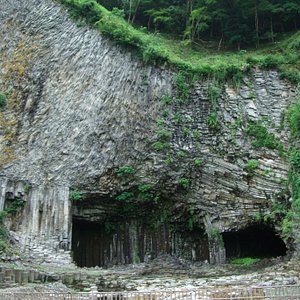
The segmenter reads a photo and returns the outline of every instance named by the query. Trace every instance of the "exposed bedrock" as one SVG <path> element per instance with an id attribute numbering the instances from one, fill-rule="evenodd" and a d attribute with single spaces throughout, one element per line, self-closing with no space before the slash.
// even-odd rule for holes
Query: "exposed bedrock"
<path id="1" fill-rule="evenodd" d="M 216 99 L 212 101 L 210 90 L 215 83 L 211 80 L 202 80 L 194 83 L 186 101 L 176 101 L 176 87 L 173 82 L 174 73 L 167 68 L 143 65 L 128 49 L 122 48 L 87 26 L 78 26 L 60 5 L 50 0 L 0 0 L 0 85 L 9 95 L 9 111 L 3 111 L 0 134 L 2 156 L 0 176 L 0 208 L 9 207 L 15 199 L 23 199 L 26 205 L 6 221 L 12 233 L 24 250 L 28 250 L 36 257 L 52 262 L 72 261 L 68 251 L 73 250 L 75 261 L 80 265 L 104 265 L 142 261 L 160 253 L 168 253 L 195 260 L 208 260 L 222 263 L 227 255 L 222 241 L 222 233 L 238 232 L 254 225 L 260 226 L 262 217 L 271 212 L 274 202 L 288 202 L 290 196 L 287 187 L 288 163 L 278 149 L 258 148 L 253 144 L 254 138 L 247 130 L 251 124 L 262 124 L 283 148 L 287 148 L 289 134 L 283 113 L 296 98 L 296 88 L 279 78 L 277 72 L 256 70 L 242 80 L 239 88 L 233 88 L 230 83 L 219 86 Z M 14 133 L 14 138 L 8 141 L 6 126 Z M 168 94 L 173 99 L 166 104 L 160 99 Z M 279 230 L 271 222 L 268 230 Z M 91 251 L 93 238 L 96 251 Z M 289 244 L 290 251 L 295 249 Z"/>

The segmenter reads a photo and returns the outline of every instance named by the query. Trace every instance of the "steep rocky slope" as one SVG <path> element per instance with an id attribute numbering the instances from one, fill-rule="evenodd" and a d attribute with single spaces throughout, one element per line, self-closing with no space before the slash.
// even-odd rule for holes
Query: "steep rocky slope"
<path id="1" fill-rule="evenodd" d="M 234 234 L 249 237 L 260 236 L 260 241 L 269 239 L 271 247 L 283 248 L 275 256 L 285 253 L 283 242 L 276 239 L 272 221 L 262 225 L 262 219 L 271 212 L 275 202 L 288 203 L 290 195 L 287 186 L 288 166 L 283 154 L 288 145 L 289 133 L 282 114 L 296 98 L 296 88 L 281 79 L 275 71 L 254 70 L 235 88 L 230 82 L 219 86 L 211 79 L 204 79 L 191 84 L 187 99 L 181 99 L 179 87 L 174 84 L 176 73 L 165 68 L 143 65 L 128 49 L 119 47 L 95 30 L 70 20 L 64 7 L 51 0 L 0 1 L 0 78 L 1 88 L 8 96 L 8 108 L 1 113 L 1 137 L 0 210 L 9 207 L 17 200 L 25 203 L 6 222 L 15 238 L 24 250 L 41 259 L 59 263 L 72 261 L 68 250 L 73 250 L 76 263 L 89 266 L 142 261 L 165 252 L 196 260 L 224 261 L 227 252 L 237 256 L 246 247 Z M 255 146 L 256 133 L 259 129 L 274 142 L 271 148 Z M 287 239 L 287 246 L 294 251 L 292 242 Z"/>

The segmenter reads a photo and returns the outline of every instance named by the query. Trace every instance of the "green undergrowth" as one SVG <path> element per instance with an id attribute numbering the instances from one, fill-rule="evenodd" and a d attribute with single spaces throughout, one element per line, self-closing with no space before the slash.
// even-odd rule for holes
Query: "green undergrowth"
<path id="1" fill-rule="evenodd" d="M 256 148 L 261 148 L 263 147 L 274 150 L 278 150 L 281 156 L 284 156 L 285 152 L 283 144 L 280 141 L 274 134 L 269 132 L 262 122 L 250 122 L 246 128 L 245 131 L 247 135 L 251 136 L 253 140 L 252 140 L 251 144 Z"/>
<path id="2" fill-rule="evenodd" d="M 4 223 L 5 218 L 8 216 L 14 216 L 23 209 L 26 203 L 26 201 L 22 198 L 17 197 L 11 202 L 10 206 L 9 206 L 2 211 L 0 211 L 0 253 L 3 253 L 12 254 L 13 252 L 14 251 L 9 242 L 9 233 L 7 228 Z"/>
<path id="3" fill-rule="evenodd" d="M 289 219 L 289 225 L 291 231 L 295 230 L 299 230 L 300 224 L 300 149 L 299 145 L 300 137 L 300 97 L 297 102 L 291 106 L 288 112 L 288 118 L 289 124 L 291 131 L 291 136 L 292 146 L 289 152 L 289 163 L 290 167 L 289 174 L 289 181 L 292 191 L 292 201 L 290 214 Z"/>
<path id="4" fill-rule="evenodd" d="M 230 263 L 235 265 L 244 266 L 250 266 L 260 261 L 260 259 L 258 258 L 247 257 L 243 258 L 234 258 L 230 260 Z"/>
<path id="5" fill-rule="evenodd" d="M 132 48 L 137 55 L 146 63 L 175 66 L 177 70 L 179 70 L 194 76 L 205 77 L 209 76 L 220 80 L 224 80 L 230 78 L 234 80 L 238 79 L 253 66 L 258 66 L 262 68 L 277 68 L 281 72 L 281 76 L 295 82 L 300 82 L 299 69 L 299 50 L 300 38 L 298 33 L 285 39 L 279 43 L 269 45 L 259 51 L 255 50 L 244 50 L 237 52 L 220 52 L 214 51 L 203 48 L 195 50 L 189 45 L 179 40 L 165 37 L 158 33 L 150 33 L 144 28 L 136 28 L 129 24 L 121 17 L 116 13 L 109 11 L 99 4 L 94 0 L 58 0 L 69 8 L 70 15 L 79 21 L 82 20 L 99 29 L 104 35 L 108 36 L 118 43 Z"/>
<path id="6" fill-rule="evenodd" d="M 72 189 L 74 190 L 70 190 L 69 198 L 70 200 L 75 202 L 77 201 L 81 201 L 85 200 L 85 195 L 80 191 L 76 189 Z"/>

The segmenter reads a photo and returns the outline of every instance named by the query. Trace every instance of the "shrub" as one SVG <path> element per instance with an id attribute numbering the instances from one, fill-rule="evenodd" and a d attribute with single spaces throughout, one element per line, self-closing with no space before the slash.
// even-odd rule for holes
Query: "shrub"
<path id="1" fill-rule="evenodd" d="M 25 183 L 24 190 L 25 194 L 28 194 L 32 188 L 32 185 L 27 183 L 26 185 Z"/>
<path id="2" fill-rule="evenodd" d="M 157 131 L 157 136 L 160 141 L 170 141 L 170 140 L 172 137 L 172 133 L 164 129 L 159 129 L 161 130 Z"/>
<path id="3" fill-rule="evenodd" d="M 211 130 L 217 130 L 219 129 L 219 125 L 218 116 L 216 112 L 213 112 L 208 115 L 208 119 L 207 121 L 208 125 Z"/>
<path id="4" fill-rule="evenodd" d="M 253 137 L 255 139 L 252 141 L 252 145 L 257 148 L 265 147 L 269 149 L 274 149 L 278 150 L 280 154 L 284 154 L 284 149 L 282 144 L 279 140 L 273 133 L 269 133 L 266 127 L 260 122 L 251 122 L 247 127 L 245 131 L 248 135 Z"/>
<path id="5" fill-rule="evenodd" d="M 288 116 L 289 128 L 290 126 L 292 136 L 298 136 L 300 132 L 300 101 L 298 101 L 289 108 L 287 116 Z"/>
<path id="6" fill-rule="evenodd" d="M 164 97 L 163 95 L 160 101 L 163 105 L 168 105 L 172 103 L 172 97 L 168 95 L 164 95 Z"/>
<path id="7" fill-rule="evenodd" d="M 184 189 L 188 189 L 190 185 L 190 183 L 189 179 L 185 178 L 181 178 L 179 181 L 180 186 L 184 188 Z"/>
<path id="8" fill-rule="evenodd" d="M 17 198 L 14 198 L 10 206 L 4 210 L 7 214 L 15 215 L 17 213 L 25 206 L 26 202 L 25 200 L 19 197 L 15 197 Z"/>
<path id="9" fill-rule="evenodd" d="M 7 103 L 7 99 L 5 95 L 4 94 L 0 92 L 0 110 L 2 110 L 6 107 Z"/>
<path id="10" fill-rule="evenodd" d="M 127 202 L 133 200 L 134 196 L 135 195 L 131 192 L 126 191 L 122 193 L 116 197 L 116 200 L 124 202 Z"/>
<path id="11" fill-rule="evenodd" d="M 186 100 L 188 98 L 189 94 L 189 86 L 187 83 L 187 78 L 185 73 L 181 72 L 179 72 L 175 77 L 175 82 L 177 90 L 177 97 L 182 100 Z"/>
<path id="12" fill-rule="evenodd" d="M 127 175 L 131 175 L 135 173 L 135 169 L 131 166 L 127 165 L 124 165 L 124 166 L 117 168 L 115 172 L 118 177 L 121 177 Z"/>
<path id="13" fill-rule="evenodd" d="M 217 83 L 210 83 L 208 87 L 208 92 L 209 98 L 213 106 L 217 105 L 216 104 L 216 102 L 221 93 L 221 89 L 215 84 Z"/>
<path id="14" fill-rule="evenodd" d="M 171 165 L 174 161 L 174 159 L 173 158 L 169 156 L 170 157 L 167 157 L 164 161 L 165 164 L 167 165 Z"/>
<path id="15" fill-rule="evenodd" d="M 196 167 L 200 167 L 203 163 L 204 162 L 200 159 L 195 159 L 194 162 L 194 164 Z"/>
<path id="16" fill-rule="evenodd" d="M 201 135 L 200 131 L 196 129 L 197 130 L 193 130 L 192 134 L 194 139 L 199 140 L 201 136 Z"/>
<path id="17" fill-rule="evenodd" d="M 246 170 L 247 170 L 249 175 L 252 176 L 254 175 L 254 171 L 258 168 L 259 164 L 257 160 L 252 160 L 254 159 L 250 160 L 249 160 L 246 165 Z"/>
<path id="18" fill-rule="evenodd" d="M 293 229 L 293 222 L 291 218 L 288 215 L 284 218 L 283 219 L 281 225 L 281 235 L 284 240 L 286 240 L 290 237 L 291 237 Z"/>
<path id="19" fill-rule="evenodd" d="M 165 150 L 170 148 L 170 145 L 169 144 L 158 141 L 158 142 L 153 143 L 152 146 L 155 150 L 160 151 Z"/>
<path id="20" fill-rule="evenodd" d="M 85 197 L 81 191 L 77 190 L 71 190 L 69 195 L 69 199 L 72 201 L 82 201 L 86 198 Z"/>
<path id="21" fill-rule="evenodd" d="M 293 170 L 299 173 L 300 173 L 300 151 L 298 149 L 294 148 L 291 148 L 289 154 L 289 163 Z"/>
<path id="22" fill-rule="evenodd" d="M 174 115 L 174 120 L 176 124 L 180 124 L 181 123 L 183 118 L 182 119 L 182 115 L 178 112 Z"/>
<path id="23" fill-rule="evenodd" d="M 138 186 L 138 188 L 139 192 L 144 193 L 149 192 L 151 190 L 152 186 L 149 184 L 142 184 Z"/>
<path id="24" fill-rule="evenodd" d="M 7 240 L 4 240 L 0 239 L 0 252 L 6 252 L 8 248 L 8 244 Z"/>
<path id="25" fill-rule="evenodd" d="M 189 128 L 185 127 L 183 129 L 183 134 L 186 139 L 189 135 L 190 133 L 190 132 Z"/>

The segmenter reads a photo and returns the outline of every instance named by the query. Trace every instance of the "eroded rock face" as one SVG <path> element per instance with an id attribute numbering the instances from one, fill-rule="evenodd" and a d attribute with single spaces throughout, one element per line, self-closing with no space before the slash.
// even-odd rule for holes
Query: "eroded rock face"
<path id="1" fill-rule="evenodd" d="M 15 136 L 13 142 L 7 140 L 3 124 L 1 130 L 1 149 L 9 149 L 14 153 L 2 163 L 0 203 L 3 210 L 8 193 L 26 199 L 26 206 L 11 223 L 11 228 L 23 247 L 42 256 L 57 252 L 51 261 L 59 260 L 62 255 L 67 263 L 71 244 L 72 218 L 101 223 L 111 222 L 121 214 L 117 207 L 122 207 L 121 215 L 125 217 L 127 206 L 115 197 L 130 193 L 134 207 L 128 215 L 132 220 L 145 215 L 138 212 L 149 208 L 146 216 L 155 215 L 155 224 L 180 224 L 178 231 L 205 230 L 210 242 L 210 262 L 223 261 L 226 255 L 218 240 L 221 232 L 237 230 L 248 226 L 260 215 L 269 212 L 274 201 L 289 201 L 285 183 L 287 179 L 287 163 L 280 155 L 279 151 L 265 148 L 256 148 L 252 145 L 253 139 L 245 129 L 253 122 L 261 122 L 282 143 L 283 147 L 287 147 L 289 134 L 281 115 L 295 99 L 295 87 L 279 79 L 277 72 L 253 70 L 252 76 L 244 78 L 239 89 L 235 89 L 229 84 L 219 87 L 218 96 L 212 104 L 210 93 L 212 81 L 206 80 L 194 84 L 185 103 L 176 100 L 176 89 L 172 83 L 173 73 L 167 69 L 144 65 L 130 54 L 129 49 L 122 49 L 93 29 L 78 25 L 69 18 L 64 8 L 50 0 L 0 1 L 0 52 L 4 54 L 0 59 L 0 72 L 1 88 L 10 93 L 9 110 L 3 114 L 6 119 L 11 118 L 18 122 L 8 124 L 14 128 Z M 88 203 L 72 204 L 69 199 L 69 188 L 80 191 L 88 198 L 99 199 L 92 209 Z M 117 176 L 116 169 L 126 165 L 132 166 L 134 173 Z M 172 104 L 163 105 L 160 100 L 165 95 L 173 96 Z M 255 160 L 257 164 L 252 173 L 247 166 L 250 160 Z M 161 218 L 161 211 L 168 211 L 168 219 Z M 138 204 L 133 199 L 144 200 L 145 205 Z M 218 125 L 212 127 L 212 114 Z M 189 245 L 191 254 L 194 248 Z"/>

